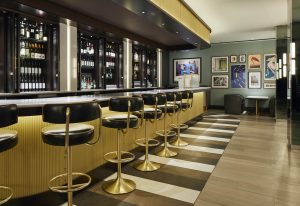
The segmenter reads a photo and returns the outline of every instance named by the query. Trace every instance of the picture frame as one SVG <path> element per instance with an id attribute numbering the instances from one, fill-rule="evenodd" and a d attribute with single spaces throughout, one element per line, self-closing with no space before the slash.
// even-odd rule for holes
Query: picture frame
<path id="1" fill-rule="evenodd" d="M 264 82 L 264 89 L 275 89 L 276 87 L 276 82 Z"/>
<path id="2" fill-rule="evenodd" d="M 251 89 L 261 89 L 261 72 L 259 71 L 255 72 L 248 72 L 248 88 Z"/>
<path id="3" fill-rule="evenodd" d="M 276 80 L 276 74 L 277 64 L 276 66 L 277 59 L 277 55 L 275 54 L 264 54 L 264 80 Z"/>
<path id="4" fill-rule="evenodd" d="M 212 88 L 228 88 L 229 80 L 228 75 L 212 75 Z"/>
<path id="5" fill-rule="evenodd" d="M 249 70 L 254 69 L 261 69 L 261 55 L 259 54 L 256 54 L 252 55 L 248 55 L 248 68 Z"/>
<path id="6" fill-rule="evenodd" d="M 239 63 L 245 63 L 246 61 L 246 55 L 244 54 L 242 55 L 240 55 L 239 58 Z"/>
<path id="7" fill-rule="evenodd" d="M 221 57 L 212 57 L 212 63 L 211 67 L 212 69 L 212 73 L 227 73 L 228 71 L 228 56 L 223 56 Z"/>
<path id="8" fill-rule="evenodd" d="M 247 85 L 246 78 L 246 65 L 244 64 L 233 64 L 235 65 L 231 65 L 231 88 L 246 88 L 246 83 Z"/>
<path id="9" fill-rule="evenodd" d="M 174 77 L 174 81 L 177 81 L 184 76 L 184 74 L 188 75 L 193 74 L 195 74 L 199 76 L 199 82 L 201 82 L 201 57 L 198 57 L 194 58 L 183 58 L 173 59 L 173 65 Z"/>
<path id="10" fill-rule="evenodd" d="M 237 63 L 237 56 L 235 55 L 231 55 L 230 58 L 230 63 Z"/>

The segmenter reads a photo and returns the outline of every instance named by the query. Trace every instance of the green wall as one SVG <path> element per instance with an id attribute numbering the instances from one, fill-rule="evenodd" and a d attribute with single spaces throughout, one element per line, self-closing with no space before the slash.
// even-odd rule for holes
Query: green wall
<path id="1" fill-rule="evenodd" d="M 246 54 L 246 78 L 248 82 L 247 58 L 249 54 L 262 54 L 262 65 L 260 70 L 252 70 L 255 71 L 262 71 L 262 82 L 261 89 L 248 89 L 248 85 L 246 85 L 246 88 L 240 89 L 231 89 L 230 74 L 230 67 L 231 63 L 229 63 L 229 73 L 223 73 L 229 75 L 229 89 L 212 89 L 211 94 L 210 105 L 215 105 L 222 106 L 224 103 L 224 94 L 235 93 L 240 94 L 244 96 L 251 95 L 263 95 L 271 97 L 271 96 L 275 95 L 275 89 L 263 89 L 263 54 L 276 54 L 276 40 L 261 40 L 259 41 L 254 41 L 240 42 L 230 43 L 214 44 L 208 49 L 204 50 L 194 49 L 196 50 L 177 51 L 173 51 L 169 53 L 169 65 L 168 72 L 165 77 L 165 81 L 168 81 L 168 85 L 176 85 L 173 80 L 173 59 L 180 58 L 188 58 L 201 57 L 202 62 L 201 67 L 202 71 L 201 72 L 202 78 L 200 85 L 203 86 L 211 86 L 211 57 L 216 56 L 226 56 L 235 55 Z M 246 106 L 254 107 L 254 102 L 246 102 Z M 268 101 L 261 103 L 262 107 L 268 107 Z"/>

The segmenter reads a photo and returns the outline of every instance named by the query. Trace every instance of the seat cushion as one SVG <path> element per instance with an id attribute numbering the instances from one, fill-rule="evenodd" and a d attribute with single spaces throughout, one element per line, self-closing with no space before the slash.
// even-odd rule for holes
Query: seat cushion
<path id="1" fill-rule="evenodd" d="M 113 128 L 123 129 L 127 127 L 127 114 L 112 114 L 102 118 L 102 124 L 104 127 Z M 138 117 L 134 115 L 130 115 L 129 126 L 129 128 L 132 128 L 137 126 L 138 122 Z"/>
<path id="2" fill-rule="evenodd" d="M 18 140 L 18 133 L 16 131 L 12 130 L 4 129 L 0 129 L 0 152 L 2 152 L 7 150 L 13 147 L 17 144 Z"/>
<path id="3" fill-rule="evenodd" d="M 181 105 L 182 109 L 188 109 L 190 107 L 190 103 L 183 102 Z M 177 105 L 180 106 L 180 104 Z"/>
<path id="4" fill-rule="evenodd" d="M 175 109 L 175 112 L 178 112 L 179 111 L 179 107 L 177 105 L 171 104 L 167 104 L 166 113 L 173 113 Z M 158 107 L 164 114 L 165 110 L 165 105 L 158 105 Z"/>
<path id="5" fill-rule="evenodd" d="M 69 131 L 69 144 L 70 146 L 83 144 L 88 142 L 93 138 L 94 132 L 94 127 L 91 125 L 79 123 L 74 123 L 76 124 L 70 124 Z M 47 144 L 53 145 L 56 146 L 64 146 L 65 144 L 65 139 L 66 131 L 65 133 L 66 126 L 63 124 L 54 124 L 56 125 L 51 125 L 43 128 L 42 131 L 42 135 L 43 141 Z"/>
<path id="6" fill-rule="evenodd" d="M 144 108 L 144 119 L 154 119 L 155 117 L 155 108 Z M 162 114 L 162 112 L 159 108 L 157 111 L 157 118 L 161 118 Z M 135 115 L 140 118 L 141 118 L 141 112 L 135 112 L 134 115 Z"/>

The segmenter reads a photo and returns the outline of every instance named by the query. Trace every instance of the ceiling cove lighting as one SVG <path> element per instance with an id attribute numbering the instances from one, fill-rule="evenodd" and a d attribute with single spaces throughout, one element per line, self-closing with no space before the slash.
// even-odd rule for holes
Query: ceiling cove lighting
<path id="1" fill-rule="evenodd" d="M 68 75 L 67 80 L 67 91 L 71 91 L 71 77 L 70 79 L 72 71 L 71 70 L 71 33 L 70 29 L 71 31 L 70 24 L 71 22 L 68 18 L 67 21 L 67 77 Z"/>

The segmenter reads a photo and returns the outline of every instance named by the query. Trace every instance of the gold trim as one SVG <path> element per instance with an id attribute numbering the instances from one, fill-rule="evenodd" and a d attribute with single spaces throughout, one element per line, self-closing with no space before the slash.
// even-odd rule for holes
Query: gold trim
<path id="1" fill-rule="evenodd" d="M 170 16 L 176 20 L 184 26 L 189 30 L 205 41 L 209 44 L 210 44 L 210 38 L 211 28 L 197 15 L 196 15 L 194 11 L 181 0 L 172 0 L 172 3 L 170 3 L 170 0 L 150 0 L 151 3 Z"/>

